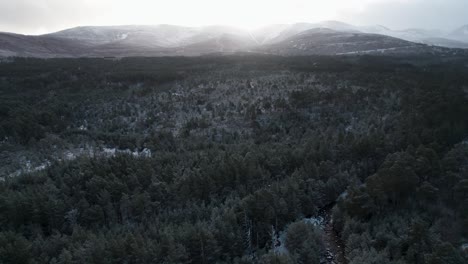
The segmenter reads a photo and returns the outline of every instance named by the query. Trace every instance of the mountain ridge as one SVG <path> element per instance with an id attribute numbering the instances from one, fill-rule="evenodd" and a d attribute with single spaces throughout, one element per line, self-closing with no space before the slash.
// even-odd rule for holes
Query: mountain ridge
<path id="1" fill-rule="evenodd" d="M 402 46 L 414 47 L 439 46 L 450 48 L 468 48 L 468 25 L 464 26 L 448 34 L 423 29 L 393 30 L 381 25 L 360 27 L 338 21 L 325 21 L 316 23 L 275 24 L 252 31 L 244 30 L 229 26 L 217 25 L 201 27 L 188 27 L 165 24 L 157 25 L 88 26 L 81 26 L 43 35 L 33 36 L 5 32 L 0 34 L 0 56 L 5 57 L 15 56 L 22 57 L 90 57 L 113 56 L 118 57 L 141 56 L 194 56 L 213 53 L 234 52 L 271 52 L 275 54 L 292 55 L 317 54 L 321 55 L 361 53 L 386 52 L 392 50 L 399 50 Z M 289 43 L 297 41 L 299 36 L 306 33 L 309 40 L 301 39 L 302 51 L 296 47 L 288 47 Z M 351 34 L 355 34 L 356 38 L 338 48 L 340 43 L 335 41 L 350 40 Z M 373 39 L 374 44 L 370 45 L 363 39 Z M 325 29 L 331 30 L 326 37 Z M 335 37 L 330 36 L 332 30 Z M 466 36 L 467 42 L 463 42 Z"/>

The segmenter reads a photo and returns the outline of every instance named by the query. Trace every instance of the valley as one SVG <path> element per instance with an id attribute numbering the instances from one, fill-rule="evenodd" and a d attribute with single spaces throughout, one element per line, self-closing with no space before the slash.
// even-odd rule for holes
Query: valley
<path id="1" fill-rule="evenodd" d="M 283 263 L 390 264 L 413 263 L 467 263 L 466 190 L 468 166 L 468 122 L 468 78 L 467 57 L 462 54 L 442 56 L 438 53 L 409 54 L 353 54 L 345 56 L 280 56 L 243 53 L 232 55 L 220 54 L 195 57 L 168 57 L 105 59 L 99 58 L 7 58 L 0 65 L 0 263 Z M 359 42 L 369 36 L 348 34 L 344 37 Z"/>

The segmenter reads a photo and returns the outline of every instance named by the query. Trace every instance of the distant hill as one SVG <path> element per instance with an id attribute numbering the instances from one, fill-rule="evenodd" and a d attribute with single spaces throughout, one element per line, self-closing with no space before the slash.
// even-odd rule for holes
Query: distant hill
<path id="1" fill-rule="evenodd" d="M 459 48 L 468 49 L 468 42 L 464 42 L 451 39 L 434 37 L 432 38 L 421 39 L 420 43 L 425 43 L 425 44 L 438 46 L 442 47 L 455 48 Z"/>
<path id="2" fill-rule="evenodd" d="M 393 30 L 387 27 L 381 25 L 365 26 L 357 26 L 337 21 L 325 21 L 318 23 L 299 23 L 288 25 L 287 24 L 273 25 L 269 26 L 253 31 L 262 44 L 270 44 L 280 42 L 299 33 L 310 29 L 319 28 L 325 28 L 343 32 L 367 33 L 385 35 L 413 42 L 436 46 L 452 48 L 466 48 L 468 44 L 468 30 L 464 27 L 458 29 L 450 34 L 440 30 L 429 30 L 416 28 L 412 28 L 401 30 Z"/>
<path id="3" fill-rule="evenodd" d="M 0 56 L 10 56 L 33 57 L 73 57 L 78 55 L 90 47 L 90 46 L 83 42 L 64 39 L 51 36 L 28 36 L 10 33 L 0 33 Z"/>
<path id="4" fill-rule="evenodd" d="M 0 33 L 0 57 L 16 56 L 23 57 L 109 57 L 148 56 L 194 56 L 213 53 L 256 52 L 289 55 L 328 54 L 434 52 L 433 46 L 438 46 L 452 48 L 468 48 L 468 41 L 467 27 L 463 27 L 449 34 L 443 34 L 437 31 L 414 29 L 395 31 L 383 26 L 374 26 L 360 27 L 337 21 L 326 21 L 318 23 L 304 23 L 272 25 L 251 32 L 227 26 L 187 27 L 170 25 L 142 26 L 128 26 L 78 27 L 40 36 L 31 36 L 9 33 Z M 463 42 L 466 36 L 467 42 Z"/>
<path id="5" fill-rule="evenodd" d="M 230 52 L 241 51 L 257 44 L 251 34 L 234 28 L 221 26 L 214 26 L 198 28 L 192 28 L 168 25 L 161 25 L 157 26 L 120 26 L 98 27 L 79 27 L 40 36 L 30 36 L 8 33 L 0 33 L 0 56 L 43 57 L 73 57 L 128 56 L 172 56 L 176 55 L 191 56 L 215 52 Z"/>
<path id="6" fill-rule="evenodd" d="M 387 36 L 382 35 L 351 32 L 342 32 L 324 28 L 308 30 L 293 36 L 278 43 L 270 44 L 259 48 L 266 53 L 270 53 L 280 55 L 310 55 L 314 54 L 327 55 L 345 54 L 368 53 L 374 53 L 395 52 L 399 50 L 406 50 L 410 49 L 415 50 L 424 47 L 425 45 L 415 43 Z"/>
<path id="7" fill-rule="evenodd" d="M 318 23 L 298 23 L 289 25 L 285 24 L 272 25 L 264 27 L 254 31 L 253 34 L 263 44 L 268 44 L 277 43 L 302 32 L 312 29 L 317 28 L 326 28 L 338 31 L 349 32 L 360 32 L 357 28 L 351 25 L 342 22 L 334 21 L 326 21 Z"/>

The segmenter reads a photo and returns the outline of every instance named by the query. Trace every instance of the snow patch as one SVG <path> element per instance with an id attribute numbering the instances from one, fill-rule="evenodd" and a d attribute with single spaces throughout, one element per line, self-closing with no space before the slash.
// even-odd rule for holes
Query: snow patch
<path id="1" fill-rule="evenodd" d="M 325 219 L 321 216 L 316 216 L 318 217 L 305 218 L 302 220 L 306 223 L 311 224 L 315 227 L 323 228 L 325 224 Z"/>
<path id="2" fill-rule="evenodd" d="M 339 199 L 343 200 L 347 198 L 348 194 L 348 191 L 344 191 L 339 197 L 338 199 Z"/>
<path id="3" fill-rule="evenodd" d="M 125 34 L 121 34 L 119 39 L 122 40 L 124 40 L 128 38 L 128 34 L 124 33 Z"/>
<path id="4" fill-rule="evenodd" d="M 383 53 L 387 51 L 392 51 L 397 50 L 402 48 L 413 47 L 411 46 L 404 46 L 400 47 L 385 48 L 381 49 L 372 49 L 368 50 L 356 51 L 350 52 L 336 53 L 336 55 L 343 55 L 360 54 L 364 54 L 378 52 Z"/>
<path id="5" fill-rule="evenodd" d="M 465 244 L 462 244 L 460 248 L 464 251 L 468 251 L 468 243 L 463 243 Z"/>
<path id="6" fill-rule="evenodd" d="M 289 254 L 289 252 L 285 246 L 286 232 L 287 231 L 280 231 L 279 234 L 278 238 L 276 241 L 275 246 L 272 250 L 277 254 Z M 322 230 L 325 228 L 326 220 L 321 216 L 315 216 L 317 217 L 303 218 L 302 221 L 304 222 Z M 287 226 L 286 229 L 284 230 L 287 230 Z"/>
<path id="7" fill-rule="evenodd" d="M 123 150 L 114 148 L 104 148 L 101 150 L 87 147 L 89 148 L 80 148 L 73 150 L 68 150 L 63 152 L 57 156 L 53 157 L 53 160 L 60 161 L 72 161 L 78 158 L 83 156 L 90 157 L 108 157 L 106 158 L 114 157 L 120 154 L 130 155 L 137 158 L 152 158 L 152 151 L 146 148 L 140 151 L 136 150 L 132 151 L 128 149 Z M 20 176 L 24 174 L 42 171 L 46 169 L 51 166 L 52 162 L 47 160 L 37 166 L 33 166 L 32 161 L 26 160 L 23 167 L 13 173 L 9 174 L 10 177 L 15 177 Z"/>
<path id="8" fill-rule="evenodd" d="M 146 148 L 141 151 L 135 150 L 136 151 L 132 151 L 128 149 L 123 150 L 114 148 L 104 148 L 103 151 L 104 156 L 111 157 L 113 157 L 119 154 L 126 154 L 131 155 L 135 157 L 139 157 L 148 158 L 152 157 L 152 151 Z"/>
<path id="9" fill-rule="evenodd" d="M 37 166 L 32 166 L 32 162 L 29 160 L 27 160 L 23 169 L 18 170 L 15 172 L 9 175 L 11 177 L 16 177 L 21 175 L 24 174 L 42 171 L 47 169 L 51 164 L 51 162 L 47 160 L 43 163 Z"/>
<path id="10" fill-rule="evenodd" d="M 277 254 L 281 255 L 285 255 L 289 254 L 289 252 L 287 248 L 285 247 L 286 233 L 287 232 L 283 231 L 279 233 L 279 237 L 277 243 L 274 248 L 273 251 Z"/>

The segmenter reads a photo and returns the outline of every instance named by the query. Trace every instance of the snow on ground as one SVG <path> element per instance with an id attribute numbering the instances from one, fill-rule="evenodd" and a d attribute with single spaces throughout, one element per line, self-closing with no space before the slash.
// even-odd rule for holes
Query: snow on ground
<path id="1" fill-rule="evenodd" d="M 285 246 L 286 232 L 287 231 L 280 231 L 278 237 L 277 242 L 273 250 L 276 254 L 288 254 L 289 252 Z M 303 218 L 302 221 L 306 223 L 310 224 L 322 230 L 325 228 L 325 223 L 326 225 L 325 219 L 321 216 L 316 216 L 318 217 Z M 288 227 L 284 228 L 287 229 L 287 228 Z"/>
<path id="2" fill-rule="evenodd" d="M 315 227 L 321 228 L 322 230 L 325 224 L 325 219 L 321 216 L 316 216 L 318 217 L 305 218 L 301 221 L 304 221 L 306 223 L 311 224 Z"/>
<path id="3" fill-rule="evenodd" d="M 135 157 L 139 157 L 150 158 L 152 155 L 152 151 L 146 148 L 141 151 L 135 150 L 136 151 L 132 151 L 128 149 L 123 150 L 114 148 L 103 148 L 103 152 L 104 156 L 111 157 L 113 157 L 119 154 L 127 154 L 131 155 Z"/>
<path id="4" fill-rule="evenodd" d="M 120 40 L 124 40 L 128 38 L 128 34 L 122 34 L 121 33 Z"/>
<path id="5" fill-rule="evenodd" d="M 461 245 L 461 249 L 464 251 L 468 251 L 468 243 L 465 243 Z"/>
<path id="6" fill-rule="evenodd" d="M 83 156 L 92 157 L 108 157 L 106 158 L 114 157 L 118 155 L 130 155 L 137 158 L 152 158 L 152 151 L 146 148 L 141 151 L 136 150 L 132 151 L 128 149 L 104 148 L 102 150 L 90 148 L 79 148 L 72 150 L 68 150 L 62 153 L 59 157 L 56 157 L 52 160 L 61 161 L 71 161 Z M 24 174 L 42 171 L 46 169 L 51 166 L 52 162 L 47 160 L 37 166 L 33 166 L 31 161 L 27 160 L 25 163 L 24 168 L 20 169 L 13 173 L 8 176 L 12 177 L 16 177 Z"/>
<path id="7" fill-rule="evenodd" d="M 287 232 L 283 231 L 279 233 L 279 236 L 277 242 L 278 242 L 273 250 L 276 254 L 283 255 L 289 254 L 289 252 L 285 246 L 286 234 L 286 233 Z"/>
<path id="8" fill-rule="evenodd" d="M 339 197 L 338 200 L 339 200 L 342 199 L 340 200 L 346 199 L 348 195 L 348 191 L 344 191 Z"/>
<path id="9" fill-rule="evenodd" d="M 338 53 L 335 55 L 345 55 L 358 54 L 362 54 L 378 52 L 382 53 L 388 51 L 393 51 L 402 48 L 406 48 L 404 47 L 391 47 L 393 48 L 388 48 L 378 49 L 368 50 L 356 51 L 350 52 Z M 408 46 L 406 47 L 410 47 L 412 46 Z"/>
<path id="10" fill-rule="evenodd" d="M 34 166 L 33 168 L 31 161 L 28 160 L 25 165 L 25 168 L 19 170 L 9 175 L 12 176 L 19 176 L 23 174 L 35 172 L 42 171 L 49 167 L 51 163 L 51 162 L 47 160 L 43 163 L 38 166 Z"/>

